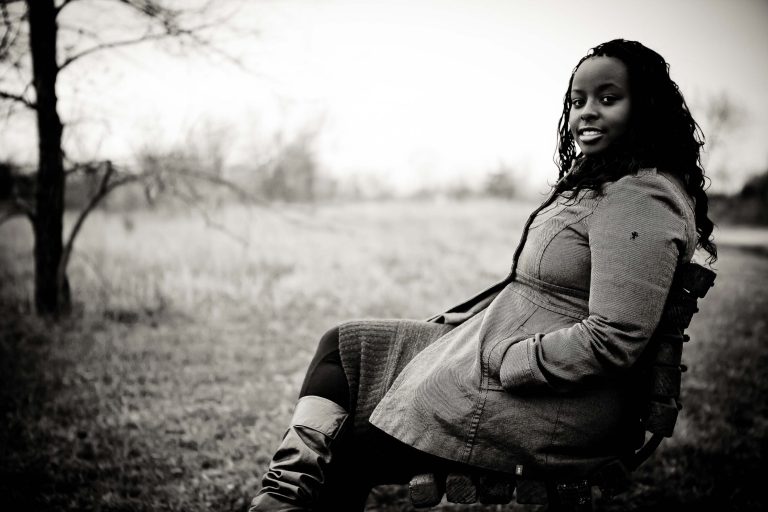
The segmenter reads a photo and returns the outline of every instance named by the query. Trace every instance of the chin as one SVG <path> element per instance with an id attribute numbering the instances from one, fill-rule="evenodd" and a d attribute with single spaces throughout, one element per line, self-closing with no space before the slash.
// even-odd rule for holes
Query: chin
<path id="1" fill-rule="evenodd" d="M 610 152 L 612 153 L 621 151 L 619 145 L 613 144 L 608 145 L 604 144 L 600 144 L 593 146 L 588 146 L 580 147 L 581 153 L 585 156 L 595 156 Z"/>
<path id="2" fill-rule="evenodd" d="M 580 148 L 581 150 L 582 155 L 586 156 L 587 157 L 591 156 L 595 156 L 605 151 L 605 148 Z"/>

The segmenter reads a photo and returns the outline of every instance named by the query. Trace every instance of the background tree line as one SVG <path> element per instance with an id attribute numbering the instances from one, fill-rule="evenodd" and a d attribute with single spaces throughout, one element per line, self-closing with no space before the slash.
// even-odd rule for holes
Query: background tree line
<path id="1" fill-rule="evenodd" d="M 110 0 L 103 2 L 105 12 L 134 17 L 142 30 L 111 39 L 89 27 L 61 22 L 63 13 L 87 4 L 87 0 L 0 0 L 0 97 L 9 126 L 13 117 L 31 113 L 34 117 L 38 139 L 37 163 L 34 169 L 0 158 L 0 223 L 16 215 L 25 215 L 33 227 L 35 272 L 34 296 L 37 313 L 56 317 L 68 311 L 71 301 L 66 269 L 79 232 L 91 212 L 108 202 L 112 207 L 138 208 L 159 203 L 195 206 L 211 201 L 286 202 L 309 202 L 334 198 L 392 197 L 395 193 L 384 183 L 358 177 L 342 182 L 324 169 L 317 155 L 317 127 L 289 136 L 276 136 L 257 161 L 230 166 L 227 128 L 207 127 L 172 148 L 144 148 L 138 152 L 135 166 L 119 165 L 110 160 L 78 161 L 66 153 L 62 139 L 69 124 L 59 116 L 57 89 L 60 77 L 95 54 L 123 47 L 162 41 L 173 42 L 175 48 L 216 50 L 212 34 L 221 30 L 227 20 L 213 15 L 209 1 L 179 3 L 168 0 Z M 514 197 L 520 194 L 521 170 L 501 163 L 473 184 L 459 181 L 417 191 L 411 195 L 419 198 L 442 197 L 457 199 L 480 196 Z M 764 174 L 750 181 L 735 198 L 712 197 L 715 219 L 738 222 L 765 223 L 766 179 Z M 723 134 L 739 126 L 742 114 L 730 98 L 723 96 L 710 99 L 705 108 L 709 154 L 721 150 Z M 76 211 L 71 229 L 64 233 L 64 209 Z M 713 175 L 726 180 L 728 167 L 718 166 Z"/>

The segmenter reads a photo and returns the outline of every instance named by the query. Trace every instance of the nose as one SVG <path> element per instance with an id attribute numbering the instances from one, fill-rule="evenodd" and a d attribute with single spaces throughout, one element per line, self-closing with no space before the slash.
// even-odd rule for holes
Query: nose
<path id="1" fill-rule="evenodd" d="M 595 119 L 598 115 L 597 110 L 594 108 L 595 106 L 593 101 L 589 100 L 586 103 L 584 107 L 580 113 L 580 119 L 585 120 Z"/>

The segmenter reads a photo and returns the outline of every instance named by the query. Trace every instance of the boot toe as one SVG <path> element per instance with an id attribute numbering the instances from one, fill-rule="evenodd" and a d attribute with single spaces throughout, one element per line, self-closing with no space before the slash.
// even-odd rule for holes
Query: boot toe
<path id="1" fill-rule="evenodd" d="M 248 512 L 306 512 L 310 510 L 299 506 L 295 504 L 279 500 L 279 499 L 268 494 L 260 494 L 252 500 L 252 502 Z"/>

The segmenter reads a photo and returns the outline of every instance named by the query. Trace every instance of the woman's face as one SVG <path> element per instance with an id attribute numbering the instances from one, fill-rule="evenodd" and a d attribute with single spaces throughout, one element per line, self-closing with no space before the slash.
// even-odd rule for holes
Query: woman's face
<path id="1" fill-rule="evenodd" d="M 627 68 L 618 58 L 600 56 L 589 58 L 580 65 L 574 76 L 570 93 L 571 107 L 569 118 L 569 128 L 582 153 L 587 156 L 598 154 L 611 146 L 627 132 L 629 125 L 631 101 Z"/>

